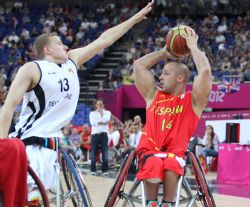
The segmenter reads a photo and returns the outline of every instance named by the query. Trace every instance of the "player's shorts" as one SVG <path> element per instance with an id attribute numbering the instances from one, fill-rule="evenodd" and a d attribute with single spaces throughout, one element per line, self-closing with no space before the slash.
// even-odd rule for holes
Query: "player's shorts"
<path id="1" fill-rule="evenodd" d="M 57 175 L 56 170 L 56 166 L 57 154 L 55 150 L 57 149 L 57 141 L 55 141 L 59 138 L 54 138 L 31 136 L 32 137 L 25 138 L 22 140 L 24 143 L 26 147 L 26 151 L 28 156 L 28 158 L 30 165 L 37 175 L 41 180 L 46 190 L 50 189 L 55 190 L 56 188 Z M 28 178 L 28 184 L 32 186 L 32 182 L 35 182 L 29 176 Z"/>
<path id="2" fill-rule="evenodd" d="M 164 180 L 164 171 L 169 170 L 174 172 L 180 175 L 183 175 L 184 171 L 183 166 L 184 168 L 185 163 L 184 159 L 175 155 L 170 153 L 173 156 L 163 157 L 158 156 L 157 158 L 155 155 L 149 156 L 145 159 L 145 154 L 140 156 L 139 159 L 139 171 L 136 176 L 138 180 L 147 180 L 150 182 L 156 183 L 160 182 Z"/>
<path id="3" fill-rule="evenodd" d="M 30 165 L 37 175 L 41 180 L 46 190 L 51 189 L 56 189 L 57 174 L 56 173 L 55 164 L 57 159 L 57 155 L 56 151 L 46 148 L 36 145 L 28 145 L 30 146 L 26 146 L 26 150 L 28 157 L 29 163 Z M 28 182 L 30 185 L 31 180 L 28 176 Z"/>

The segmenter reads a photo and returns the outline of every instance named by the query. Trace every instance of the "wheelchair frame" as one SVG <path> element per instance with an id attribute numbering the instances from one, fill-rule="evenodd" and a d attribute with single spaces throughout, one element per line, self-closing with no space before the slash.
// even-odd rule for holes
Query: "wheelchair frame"
<path id="1" fill-rule="evenodd" d="M 180 177 L 178 184 L 176 199 L 174 203 L 175 207 L 179 207 L 180 204 L 186 204 L 187 207 L 197 206 L 201 204 L 202 206 L 207 207 L 216 207 L 212 194 L 208 186 L 203 169 L 200 163 L 198 158 L 191 152 L 187 152 L 186 157 L 187 164 L 184 168 L 184 175 Z M 130 154 L 126 155 L 122 163 L 113 186 L 110 191 L 107 199 L 105 203 L 104 207 L 112 207 L 116 206 L 120 199 L 124 200 L 122 207 L 126 206 L 135 207 L 135 204 L 141 204 L 143 207 L 146 206 L 143 182 L 136 180 L 133 185 L 128 192 L 124 190 L 129 167 L 134 156 L 135 156 L 135 152 L 133 150 Z M 190 185 L 187 180 L 186 175 L 188 171 L 193 175 L 196 183 L 196 187 L 192 192 Z M 136 194 L 136 191 L 141 183 L 141 194 Z M 184 190 L 185 194 L 183 195 L 182 189 Z M 159 196 L 163 196 L 161 193 Z"/>

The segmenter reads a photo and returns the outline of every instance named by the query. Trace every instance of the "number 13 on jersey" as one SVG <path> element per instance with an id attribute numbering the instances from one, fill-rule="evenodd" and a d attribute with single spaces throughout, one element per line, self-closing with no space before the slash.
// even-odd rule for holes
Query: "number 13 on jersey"
<path id="1" fill-rule="evenodd" d="M 66 91 L 70 90 L 69 89 L 69 83 L 67 78 L 62 79 L 64 80 L 60 79 L 58 82 L 60 85 L 61 92 Z"/>

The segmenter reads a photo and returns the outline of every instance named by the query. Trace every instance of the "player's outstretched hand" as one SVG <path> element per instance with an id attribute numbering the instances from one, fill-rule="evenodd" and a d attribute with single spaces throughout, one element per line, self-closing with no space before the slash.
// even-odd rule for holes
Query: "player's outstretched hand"
<path id="1" fill-rule="evenodd" d="M 134 19 L 136 19 L 136 23 L 137 23 L 143 20 L 143 19 L 147 19 L 146 15 L 152 10 L 152 5 L 154 4 L 154 0 L 153 0 L 146 5 L 148 6 L 146 6 L 133 16 Z"/>

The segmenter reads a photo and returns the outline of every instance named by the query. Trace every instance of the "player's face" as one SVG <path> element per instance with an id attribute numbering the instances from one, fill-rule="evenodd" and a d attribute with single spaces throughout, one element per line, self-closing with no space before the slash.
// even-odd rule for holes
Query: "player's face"
<path id="1" fill-rule="evenodd" d="M 175 71 L 175 66 L 171 64 L 166 64 L 163 69 L 163 71 L 160 77 L 159 76 L 160 81 L 160 85 L 163 91 L 170 94 L 174 92 L 175 88 L 177 85 L 177 75 Z"/>
<path id="2" fill-rule="evenodd" d="M 48 49 L 50 56 L 54 59 L 56 63 L 63 63 L 67 61 L 68 57 L 68 52 L 67 54 L 68 47 L 62 43 L 62 42 L 59 37 L 55 36 L 51 36 L 53 37 L 50 37 L 50 41 L 48 47 L 50 49 Z"/>

